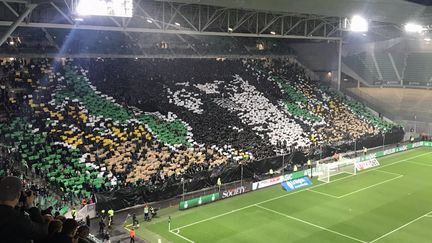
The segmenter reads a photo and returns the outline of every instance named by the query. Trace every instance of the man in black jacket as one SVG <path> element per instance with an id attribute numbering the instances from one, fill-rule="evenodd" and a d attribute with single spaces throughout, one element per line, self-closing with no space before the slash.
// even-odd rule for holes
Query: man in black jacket
<path id="1" fill-rule="evenodd" d="M 28 242 L 31 240 L 36 240 L 41 239 L 47 236 L 47 231 L 48 225 L 42 217 L 39 210 L 33 206 L 33 204 L 35 197 L 34 193 L 30 191 L 22 192 L 22 183 L 20 179 L 16 177 L 9 176 L 4 178 L 0 181 L 0 241 L 13 243 Z M 15 208 L 20 204 L 21 208 Z"/>

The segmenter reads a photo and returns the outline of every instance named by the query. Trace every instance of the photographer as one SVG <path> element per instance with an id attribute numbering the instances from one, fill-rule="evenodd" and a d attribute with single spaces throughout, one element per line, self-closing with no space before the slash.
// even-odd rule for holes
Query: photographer
<path id="1" fill-rule="evenodd" d="M 31 240 L 38 240 L 47 236 L 48 223 L 45 222 L 39 210 L 35 207 L 32 206 L 35 199 L 35 194 L 31 191 L 22 192 L 22 183 L 20 179 L 16 177 L 10 176 L 3 178 L 0 182 L 0 238 L 2 242 L 28 242 Z"/>

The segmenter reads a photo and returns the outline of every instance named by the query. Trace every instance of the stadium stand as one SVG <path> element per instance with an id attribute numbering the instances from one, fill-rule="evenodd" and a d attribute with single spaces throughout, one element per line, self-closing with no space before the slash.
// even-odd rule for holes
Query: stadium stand
<path id="1" fill-rule="evenodd" d="M 429 67 L 432 63 L 432 56 L 428 53 L 410 53 L 407 58 L 407 64 L 405 72 L 404 81 L 404 85 L 421 86 L 429 86 L 430 80 L 432 76 L 432 71 Z"/>
<path id="2" fill-rule="evenodd" d="M 388 54 L 389 53 L 383 52 L 375 52 L 374 54 L 383 79 L 383 82 L 387 84 L 400 84 L 400 82 L 393 67 L 392 63 Z"/>
<path id="3" fill-rule="evenodd" d="M 35 60 L 28 63 L 18 60 L 13 61 L 3 60 L 3 69 L 8 69 L 9 76 L 2 81 L 24 83 L 23 96 L 15 103 L 20 106 L 20 117 L 12 117 L 7 123 L 0 125 L 2 143 L 15 149 L 17 160 L 56 187 L 62 198 L 74 201 L 92 198 L 94 193 L 98 194 L 128 188 L 144 187 L 151 191 L 166 191 L 166 185 L 176 185 L 183 177 L 198 178 L 215 178 L 238 166 L 240 161 L 247 161 L 251 166 L 273 157 L 282 149 L 290 153 L 297 151 L 308 151 L 312 147 L 325 144 L 333 146 L 376 136 L 382 132 L 391 132 L 398 127 L 373 115 L 362 105 L 309 79 L 299 65 L 288 60 L 224 60 L 208 59 L 196 60 L 180 59 L 126 60 L 121 62 L 99 59 L 95 60 L 74 60 L 59 62 L 52 60 Z M 179 192 L 174 190 L 161 197 L 169 197 Z M 156 200 L 150 197 L 145 200 Z"/>
<path id="4" fill-rule="evenodd" d="M 364 52 L 359 54 L 347 56 L 343 58 L 344 63 L 347 65 L 355 71 L 363 78 L 371 84 L 375 84 L 379 80 L 379 76 L 371 55 L 372 54 Z"/>

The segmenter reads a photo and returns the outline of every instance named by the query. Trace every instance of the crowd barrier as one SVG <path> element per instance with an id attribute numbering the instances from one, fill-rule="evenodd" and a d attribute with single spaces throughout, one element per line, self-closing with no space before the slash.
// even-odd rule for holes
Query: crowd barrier
<path id="1" fill-rule="evenodd" d="M 88 204 L 81 208 L 82 209 L 77 210 L 77 213 L 76 220 L 80 221 L 81 220 L 85 221 L 85 219 L 87 216 L 88 215 L 91 219 L 96 217 L 97 215 L 96 204 L 94 203 L 92 204 Z M 72 218 L 71 211 L 70 211 L 65 214 L 65 217 L 70 218 Z"/>

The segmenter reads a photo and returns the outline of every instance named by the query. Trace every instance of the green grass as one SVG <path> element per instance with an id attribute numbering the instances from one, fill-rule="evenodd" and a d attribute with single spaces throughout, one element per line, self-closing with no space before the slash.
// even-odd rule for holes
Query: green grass
<path id="1" fill-rule="evenodd" d="M 299 242 L 401 242 L 432 242 L 432 180 L 432 149 L 420 148 L 379 159 L 382 166 L 360 172 L 355 176 L 346 175 L 337 177 L 327 184 L 322 184 L 314 180 L 314 186 L 288 193 L 284 191 L 280 185 L 235 197 L 208 205 L 179 212 L 177 207 L 160 210 L 161 216 L 149 223 L 142 223 L 137 232 L 138 236 L 151 242 L 185 242 Z M 168 215 L 172 218 L 171 226 L 172 232 L 168 230 Z"/>

